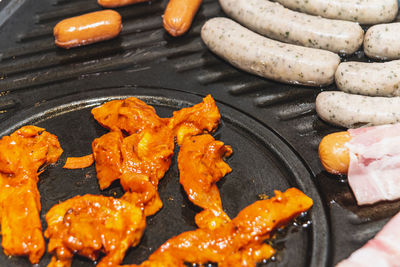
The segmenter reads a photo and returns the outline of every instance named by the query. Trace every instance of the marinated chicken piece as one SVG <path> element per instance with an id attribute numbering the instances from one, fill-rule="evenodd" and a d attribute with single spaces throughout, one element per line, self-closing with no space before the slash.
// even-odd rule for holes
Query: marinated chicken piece
<path id="1" fill-rule="evenodd" d="M 92 146 L 100 188 L 104 189 L 110 186 L 113 181 L 119 179 L 125 191 L 131 193 L 126 195 L 126 199 L 130 201 L 136 200 L 138 205 L 143 207 L 146 216 L 154 214 L 163 206 L 157 191 L 158 183 L 169 168 L 174 148 L 174 134 L 178 134 L 178 143 L 185 137 L 192 135 L 215 130 L 220 120 L 220 114 L 212 97 L 207 95 L 201 103 L 190 108 L 186 108 L 174 113 L 174 117 L 170 119 L 161 118 L 156 114 L 155 109 L 137 98 L 131 97 L 124 100 L 116 100 L 108 102 L 92 110 L 93 117 L 102 125 L 112 131 L 93 141 Z M 213 213 L 207 217 L 215 217 Z"/>
<path id="2" fill-rule="evenodd" d="M 28 256 L 32 264 L 38 263 L 45 251 L 45 245 L 40 218 L 40 212 L 41 208 L 40 201 L 40 195 L 37 188 L 36 182 L 32 179 L 28 179 L 16 185 L 11 186 L 3 185 L 5 176 L 1 174 L 2 183 L 0 191 L 1 213 L 2 246 L 6 255 L 21 256 Z"/>
<path id="3" fill-rule="evenodd" d="M 163 206 L 157 190 L 159 181 L 164 175 L 169 168 L 174 147 L 174 138 L 171 132 L 166 126 L 157 130 L 151 129 L 144 129 L 138 134 L 134 134 L 124 138 L 121 149 L 122 159 L 123 157 L 122 172 L 120 180 L 122 186 L 126 192 L 135 193 L 139 195 L 139 203 L 144 204 L 144 211 L 146 216 L 154 214 Z"/>
<path id="4" fill-rule="evenodd" d="M 140 209 L 134 205 L 124 200 L 115 198 L 89 194 L 82 196 L 77 196 L 52 207 L 46 216 L 48 227 L 44 234 L 49 239 L 48 252 L 55 254 L 48 266 L 53 267 L 70 266 L 74 253 L 84 256 L 94 261 L 97 260 L 101 253 L 106 254 L 96 266 L 115 266 L 121 263 L 125 255 L 125 253 L 129 248 L 138 244 L 145 229 L 145 217 Z"/>
<path id="5" fill-rule="evenodd" d="M 177 138 L 177 142 L 180 146 L 185 138 L 185 137 L 197 135 L 203 133 L 210 133 L 216 130 L 219 124 L 221 116 L 217 107 L 214 100 L 211 95 L 207 95 L 201 103 L 197 104 L 192 107 L 182 109 L 178 111 L 173 112 L 173 116 L 169 122 L 169 127 L 173 130 L 174 134 Z"/>
<path id="6" fill-rule="evenodd" d="M 130 97 L 123 100 L 113 100 L 93 109 L 92 110 L 92 114 L 96 120 L 104 127 L 109 129 L 112 131 L 121 131 L 129 135 L 137 133 L 146 128 L 151 129 L 163 128 L 168 123 L 168 119 L 160 118 L 156 113 L 153 107 L 134 97 Z"/>
<path id="7" fill-rule="evenodd" d="M 297 216 L 311 208 L 313 201 L 298 189 L 291 188 L 284 192 L 275 191 L 276 196 L 270 199 L 258 201 L 247 207 L 240 212 L 236 218 L 214 230 L 204 228 L 186 232 L 172 238 L 165 243 L 143 263 L 139 266 L 148 267 L 173 266 L 185 266 L 185 263 L 189 263 L 204 264 L 210 262 L 218 263 L 218 266 L 256 266 L 256 263 L 269 258 L 273 255 L 274 251 L 271 247 L 264 243 L 265 240 L 271 237 L 271 232 L 276 229 L 285 225 Z M 132 267 L 138 265 L 129 265 Z"/>
<path id="8" fill-rule="evenodd" d="M 45 250 L 45 246 L 40 219 L 40 212 L 41 208 L 40 199 L 40 195 L 36 185 L 39 179 L 38 169 L 45 164 L 50 164 L 56 162 L 62 153 L 57 137 L 47 132 L 41 128 L 33 126 L 24 126 L 9 136 L 4 136 L 0 141 L 0 211 L 2 242 L 3 249 L 6 255 L 22 256 L 27 255 L 31 263 L 38 263 Z"/>
<path id="9" fill-rule="evenodd" d="M 85 156 L 79 157 L 68 157 L 64 166 L 63 167 L 63 168 L 68 169 L 79 169 L 86 168 L 92 165 L 94 162 L 93 154 L 90 154 Z"/>
<path id="10" fill-rule="evenodd" d="M 223 161 L 223 157 L 229 157 L 232 153 L 232 148 L 219 141 L 215 140 L 211 135 L 205 134 L 201 135 L 185 138 L 181 146 L 178 158 L 178 166 L 180 174 L 180 182 L 191 201 L 196 205 L 204 209 L 204 210 L 196 215 L 195 220 L 199 228 L 205 228 L 214 229 L 225 223 L 231 221 L 223 210 L 219 191 L 216 183 L 228 173 L 232 171 L 228 164 Z"/>
<path id="11" fill-rule="evenodd" d="M 136 201 L 136 205 L 141 206 L 144 210 L 146 216 L 154 214 L 162 207 L 162 203 L 157 192 L 158 182 L 169 168 L 174 148 L 174 138 L 173 133 L 168 127 L 168 119 L 159 118 L 154 109 L 137 98 L 132 97 L 124 100 L 118 100 L 112 101 L 92 110 L 92 113 L 97 121 L 104 126 L 113 131 L 94 140 L 92 146 L 100 188 L 104 189 L 111 185 L 112 182 L 119 179 L 125 191 L 130 193 L 125 196 L 125 200 Z M 129 134 L 125 138 L 123 133 Z"/>
<path id="12" fill-rule="evenodd" d="M 123 138 L 121 132 L 110 132 L 94 140 L 92 144 L 93 153 L 96 163 L 97 180 L 99 181 L 100 189 L 104 189 L 110 186 L 113 181 L 120 179 L 122 185 L 127 192 L 123 198 L 129 202 L 144 209 L 146 215 L 151 215 L 156 213 L 162 207 L 162 203 L 157 191 L 157 183 L 154 185 L 149 181 L 149 177 L 144 174 L 146 169 L 142 166 L 148 166 L 146 161 L 141 161 L 135 152 L 132 142 L 136 140 L 132 138 Z M 170 158 L 162 161 L 161 167 L 168 169 Z M 154 167 L 160 167 L 159 165 Z"/>
<path id="13" fill-rule="evenodd" d="M 174 147 L 174 138 L 171 131 L 166 127 L 155 129 L 150 128 L 142 130 L 140 133 L 131 135 L 123 139 L 121 150 L 123 161 L 123 171 L 121 184 L 127 192 L 132 190 L 128 182 L 133 178 L 137 178 L 144 179 L 149 182 L 154 186 L 157 187 L 159 181 L 164 175 L 169 168 Z"/>
<path id="14" fill-rule="evenodd" d="M 121 153 L 121 149 L 123 140 L 123 134 L 119 131 L 113 131 L 115 132 L 110 132 L 100 137 L 95 139 L 92 143 L 92 148 L 93 154 L 95 161 L 95 165 L 97 174 L 97 178 L 99 183 L 100 189 L 105 189 L 109 187 L 113 181 L 118 180 L 122 173 L 122 163 L 123 161 Z"/>
<path id="15" fill-rule="evenodd" d="M 97 174 L 101 190 L 107 188 L 114 180 L 119 179 L 125 191 L 131 193 L 127 199 L 131 201 L 136 200 L 136 204 L 144 208 L 146 216 L 154 214 L 162 207 L 162 203 L 157 192 L 158 182 L 169 168 L 174 147 L 172 131 L 165 127 L 154 129 L 143 129 L 140 133 L 131 135 L 124 138 L 120 132 L 111 132 L 99 138 L 95 139 L 92 145 L 96 166 Z"/>

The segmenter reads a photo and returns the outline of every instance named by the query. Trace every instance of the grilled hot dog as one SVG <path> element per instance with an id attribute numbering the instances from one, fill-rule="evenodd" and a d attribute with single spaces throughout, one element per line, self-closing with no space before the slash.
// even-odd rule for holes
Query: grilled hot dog
<path id="1" fill-rule="evenodd" d="M 349 149 L 344 145 L 352 139 L 350 135 L 347 131 L 343 131 L 330 134 L 324 137 L 321 141 L 318 149 L 320 160 L 325 170 L 333 174 L 347 174 L 350 159 L 349 154 Z"/>
<path id="2" fill-rule="evenodd" d="M 116 11 L 110 10 L 104 10 L 90 13 L 79 16 L 66 19 L 60 22 L 55 26 L 53 31 L 55 38 L 55 42 L 58 47 L 68 48 L 85 45 L 89 44 L 114 38 L 119 34 L 122 28 L 121 17 Z"/>
<path id="3" fill-rule="evenodd" d="M 104 7 L 108 8 L 112 8 L 124 6 L 138 3 L 150 1 L 148 0 L 98 0 L 98 4 Z"/>
<path id="4" fill-rule="evenodd" d="M 191 25 L 195 15 L 199 8 L 201 4 L 202 0 L 170 0 L 166 8 L 163 18 L 163 25 L 165 29 L 170 35 L 174 36 L 178 36 L 182 35 L 188 31 Z"/>

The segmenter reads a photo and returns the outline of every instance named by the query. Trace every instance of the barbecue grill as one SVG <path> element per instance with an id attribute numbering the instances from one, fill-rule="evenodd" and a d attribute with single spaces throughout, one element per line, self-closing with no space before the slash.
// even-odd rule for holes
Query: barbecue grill
<path id="1" fill-rule="evenodd" d="M 119 37 L 109 41 L 67 50 L 55 47 L 52 32 L 53 26 L 62 19 L 102 9 L 94 0 L 44 0 L 40 1 L 4 0 L 0 2 L 0 124 L 1 137 L 26 124 L 38 125 L 57 135 L 65 152 L 58 163 L 40 176 L 39 188 L 42 198 L 42 221 L 45 229 L 44 216 L 52 205 L 76 195 L 88 193 L 118 196 L 123 192 L 118 183 L 101 192 L 98 188 L 94 166 L 81 170 L 64 170 L 61 165 L 67 156 L 79 156 L 91 153 L 91 140 L 107 132 L 91 118 L 90 108 L 110 100 L 134 95 L 154 106 L 160 116 L 171 117 L 172 111 L 200 102 L 203 96 L 210 94 L 215 98 L 222 115 L 222 126 L 213 136 L 233 146 L 234 154 L 228 161 L 234 171 L 219 183 L 224 208 L 230 216 L 235 216 L 239 210 L 256 200 L 259 194 L 273 195 L 273 189 L 283 190 L 291 186 L 297 186 L 314 199 L 315 204 L 311 212 L 282 231 L 278 231 L 274 244 L 279 253 L 264 266 L 332 266 L 365 243 L 400 209 L 400 202 L 382 203 L 365 207 L 358 207 L 344 177 L 333 176 L 324 171 L 318 160 L 318 145 L 322 137 L 329 133 L 340 130 L 320 120 L 315 111 L 315 96 L 323 90 L 336 90 L 335 85 L 323 89 L 277 83 L 245 73 L 233 67 L 209 51 L 202 42 L 200 36 L 201 27 L 208 18 L 224 16 L 217 1 L 204 0 L 189 32 L 182 37 L 172 38 L 162 28 L 162 15 L 167 1 L 156 1 L 118 8 L 123 20 L 123 29 Z M 159 213 L 147 219 L 148 226 L 140 245 L 128 251 L 123 264 L 140 263 L 170 237 L 195 228 L 193 217 L 200 210 L 189 202 L 179 185 L 175 154 L 171 168 L 161 182 L 159 188 L 164 207 Z M 0 266 L 30 266 L 28 259 L 16 257 L 9 258 L 0 251 Z M 77 256 L 71 266 L 89 266 L 92 262 Z M 51 256 L 46 254 L 38 266 L 46 266 Z M 350 59 L 366 60 L 360 50 Z"/>

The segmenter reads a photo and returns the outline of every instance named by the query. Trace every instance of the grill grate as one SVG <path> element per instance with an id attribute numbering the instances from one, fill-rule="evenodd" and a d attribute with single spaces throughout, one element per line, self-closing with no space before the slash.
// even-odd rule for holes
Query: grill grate
<path id="1" fill-rule="evenodd" d="M 86 92 L 98 87 L 134 85 L 161 87 L 194 92 L 200 96 L 211 92 L 216 99 L 250 115 L 282 137 L 308 165 L 315 176 L 315 181 L 326 203 L 326 208 L 331 220 L 331 259 L 334 264 L 367 241 L 400 207 L 399 203 L 383 203 L 369 207 L 358 208 L 354 203 L 354 198 L 346 183 L 322 171 L 317 154 L 318 145 L 323 135 L 339 130 L 318 119 L 315 110 L 315 97 L 322 89 L 290 85 L 284 85 L 256 77 L 236 69 L 208 51 L 201 41 L 199 34 L 203 23 L 209 18 L 223 15 L 217 1 L 211 0 L 204 1 L 189 33 L 183 37 L 173 38 L 167 35 L 163 29 L 161 17 L 167 0 L 141 4 L 118 9 L 123 18 L 123 30 L 118 38 L 106 42 L 69 50 L 63 50 L 56 47 L 52 36 L 52 28 L 60 19 L 102 9 L 93 1 L 67 0 L 20 1 L 14 1 L 23 4 L 2 26 L 0 17 L 0 26 L 3 33 L 0 45 L 0 123 L 5 121 L 23 109 L 67 95 Z M 350 59 L 365 60 L 361 51 Z M 323 90 L 331 90 L 336 88 L 332 86 Z M 4 10 L 4 2 L 0 6 Z M 27 19 L 18 20 L 22 16 Z"/>

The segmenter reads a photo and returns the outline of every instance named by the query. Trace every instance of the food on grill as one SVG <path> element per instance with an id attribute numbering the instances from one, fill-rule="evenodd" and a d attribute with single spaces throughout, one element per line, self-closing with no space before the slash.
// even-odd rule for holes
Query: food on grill
<path id="1" fill-rule="evenodd" d="M 164 127 L 168 123 L 168 119 L 160 118 L 156 113 L 153 107 L 134 97 L 130 97 L 123 100 L 113 100 L 91 110 L 95 120 L 99 122 L 102 126 L 111 130 L 112 131 L 122 131 L 129 135 L 138 133 L 147 128 L 153 128 L 155 129 Z"/>
<path id="2" fill-rule="evenodd" d="M 197 12 L 203 0 L 170 0 L 166 8 L 163 18 L 163 25 L 165 29 L 170 35 L 174 36 L 178 36 L 182 35 L 188 31 Z"/>
<path id="3" fill-rule="evenodd" d="M 144 262 L 139 266 L 185 266 L 184 263 L 189 263 L 204 264 L 210 262 L 218 263 L 218 266 L 241 266 L 245 263 L 249 266 L 255 266 L 256 263 L 269 258 L 274 254 L 274 250 L 268 245 L 263 242 L 271 236 L 271 232 L 276 229 L 285 225 L 300 214 L 308 210 L 313 204 L 312 200 L 299 190 L 294 188 L 290 188 L 285 192 L 275 191 L 276 196 L 270 199 L 257 201 L 245 208 L 231 221 L 226 223 L 215 229 L 202 228 L 192 231 L 185 232 L 177 236 L 172 238 L 165 243 Z"/>
<path id="4" fill-rule="evenodd" d="M 392 125 L 384 125 L 372 127 L 355 129 L 350 129 L 346 132 L 342 132 L 326 136 L 321 142 L 319 151 L 321 161 L 326 170 L 335 174 L 348 174 L 348 182 L 352 190 L 359 205 L 371 204 L 385 200 L 394 200 L 400 198 L 399 179 L 398 174 L 400 170 L 400 124 L 394 124 Z"/>
<path id="5" fill-rule="evenodd" d="M 117 131 L 113 131 L 106 134 L 96 139 L 92 142 L 92 146 L 93 154 L 95 161 L 96 171 L 100 189 L 105 189 L 109 187 L 115 180 L 119 179 L 122 173 L 122 165 L 123 159 L 121 153 L 121 148 L 123 140 L 123 136 L 121 132 Z"/>
<path id="6" fill-rule="evenodd" d="M 88 167 L 93 164 L 94 161 L 93 154 L 90 154 L 85 156 L 79 157 L 68 157 L 64 166 L 63 167 L 63 168 L 70 169 L 75 169 L 84 168 Z"/>
<path id="7" fill-rule="evenodd" d="M 276 1 L 289 8 L 310 14 L 316 15 L 327 18 L 346 20 L 359 22 L 361 24 L 376 24 L 394 21 L 398 11 L 398 0 L 317 0 L 278 0 Z"/>
<path id="8" fill-rule="evenodd" d="M 188 137 L 204 133 L 210 133 L 214 132 L 217 128 L 220 122 L 221 116 L 214 100 L 211 95 L 207 95 L 201 103 L 197 104 L 192 107 L 187 108 L 183 108 L 177 111 L 173 112 L 173 117 L 169 121 L 169 126 L 173 131 L 176 138 L 178 144 L 180 145 L 186 137 Z"/>
<path id="9" fill-rule="evenodd" d="M 334 79 L 334 74 L 339 63 L 340 59 L 338 55 L 328 51 L 287 44 L 272 40 L 257 34 L 243 27 L 239 24 L 227 18 L 214 18 L 207 21 L 203 27 L 201 33 L 201 37 L 210 50 L 237 67 L 248 72 L 270 79 L 291 84 L 302 84 L 312 86 L 319 86 L 328 85 L 332 83 Z"/>
<path id="10" fill-rule="evenodd" d="M 349 258 L 342 261 L 335 266 L 338 267 L 350 267 L 361 266 L 365 267 L 374 266 L 380 266 L 395 267 L 399 265 L 400 251 L 400 241 L 399 243 L 400 229 L 399 225 L 400 223 L 400 212 L 388 222 L 374 238 L 369 241 L 362 247 L 353 253 L 351 255 Z"/>
<path id="11" fill-rule="evenodd" d="M 40 195 L 36 185 L 39 179 L 39 168 L 44 165 L 55 163 L 63 152 L 56 136 L 47 132 L 42 128 L 31 126 L 25 126 L 8 136 L 4 136 L 0 141 L 0 216 L 1 224 L 2 246 L 6 255 L 23 256 L 28 256 L 32 264 L 38 263 L 45 250 L 45 246 L 40 219 L 40 212 L 41 208 Z"/>
<path id="12" fill-rule="evenodd" d="M 139 3 L 143 2 L 147 2 L 150 0 L 97 0 L 98 4 L 104 7 L 108 8 L 112 8 L 124 6 Z"/>
<path id="13" fill-rule="evenodd" d="M 178 159 L 178 165 L 180 176 L 180 183 L 183 187 L 190 201 L 204 210 L 195 216 L 195 222 L 199 228 L 205 228 L 214 229 L 231 220 L 223 210 L 219 191 L 216 183 L 228 173 L 232 171 L 228 164 L 223 161 L 223 157 L 229 157 L 233 152 L 231 147 L 223 144 L 223 142 L 215 140 L 211 135 L 206 134 L 185 138 L 180 148 Z"/>
<path id="14" fill-rule="evenodd" d="M 137 205 L 143 205 L 146 216 L 156 213 L 163 206 L 157 191 L 158 182 L 169 168 L 174 148 L 174 136 L 172 131 L 168 126 L 168 119 L 159 118 L 154 109 L 137 98 L 132 97 L 124 100 L 114 100 L 92 110 L 93 117 L 102 125 L 113 131 L 94 140 L 92 144 L 93 153 L 96 164 L 97 176 L 101 190 L 107 188 L 114 180 L 119 179 L 124 190 L 132 193 L 130 197 L 138 199 Z M 129 136 L 124 137 L 123 132 Z"/>
<path id="15" fill-rule="evenodd" d="M 146 224 L 144 216 L 140 208 L 124 200 L 110 197 L 91 195 L 86 195 L 82 196 L 77 196 L 52 207 L 46 215 L 46 219 L 48 227 L 44 234 L 49 240 L 48 251 L 54 255 L 48 267 L 56 267 L 61 266 L 66 267 L 70 266 L 74 254 L 78 254 L 94 261 L 98 259 L 101 253 L 106 254 L 99 262 L 96 266 L 118 266 L 122 261 L 126 252 L 129 248 L 138 244 L 145 229 Z"/>
<path id="16" fill-rule="evenodd" d="M 114 38 L 119 34 L 122 28 L 121 17 L 118 12 L 111 10 L 104 10 L 86 14 L 79 16 L 66 19 L 58 23 L 54 28 L 55 44 L 60 47 L 64 48 L 68 48 L 80 46 L 102 41 Z"/>
<path id="17" fill-rule="evenodd" d="M 364 128 L 349 130 L 350 135 L 352 136 L 351 140 L 348 144 L 350 155 L 350 162 L 348 174 L 348 182 L 353 191 L 359 205 L 370 204 L 380 201 L 387 200 L 394 200 L 400 198 L 399 178 L 400 146 L 400 124 L 384 125 L 376 127 Z"/>
<path id="18" fill-rule="evenodd" d="M 326 91 L 319 94 L 316 99 L 316 110 L 320 118 L 332 124 L 348 128 L 353 128 L 365 125 L 371 126 L 376 125 L 388 124 L 400 122 L 400 97 L 394 97 L 390 98 L 386 97 L 374 97 L 349 94 L 344 92 Z"/>
<path id="19" fill-rule="evenodd" d="M 339 65 L 335 75 L 336 84 L 340 90 L 350 93 L 374 96 L 400 96 L 400 60 L 395 60 L 393 61 L 378 63 L 354 62 L 344 62 Z"/>
<path id="20" fill-rule="evenodd" d="M 108 102 L 92 110 L 93 117 L 103 126 L 112 131 L 94 140 L 92 144 L 93 153 L 96 164 L 97 176 L 101 190 L 109 187 L 113 181 L 119 179 L 124 190 L 132 193 L 126 198 L 136 199 L 138 205 L 143 205 L 146 216 L 156 213 L 163 206 L 157 191 L 158 183 L 169 168 L 174 148 L 174 137 L 177 136 L 178 144 L 184 137 L 213 131 L 217 128 L 220 118 L 219 112 L 212 97 L 207 95 L 202 102 L 192 107 L 175 112 L 172 119 L 158 117 L 154 108 L 133 97 L 122 100 L 116 100 Z"/>
<path id="21" fill-rule="evenodd" d="M 290 10 L 277 3 L 266 0 L 219 0 L 220 3 L 225 13 L 232 18 L 248 28 L 254 31 L 273 39 L 288 43 L 309 47 L 327 50 L 337 53 L 351 54 L 357 51 L 362 44 L 364 33 L 363 29 L 355 22 L 327 19 L 316 16 L 309 15 Z"/>
<path id="22" fill-rule="evenodd" d="M 343 131 L 330 134 L 326 136 L 321 140 L 318 151 L 321 162 L 326 171 L 333 174 L 347 174 L 349 166 L 349 160 L 350 162 L 348 147 L 347 149 L 346 145 L 351 139 L 350 135 L 347 131 Z"/>
<path id="23" fill-rule="evenodd" d="M 388 60 L 400 59 L 400 38 L 397 36 L 400 31 L 400 23 L 391 23 L 389 24 L 385 24 L 375 25 L 369 28 L 365 35 L 364 44 L 364 52 L 368 57 L 373 58 Z"/>

